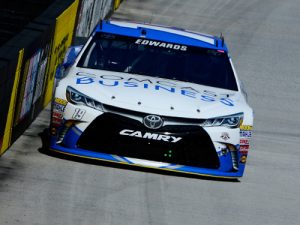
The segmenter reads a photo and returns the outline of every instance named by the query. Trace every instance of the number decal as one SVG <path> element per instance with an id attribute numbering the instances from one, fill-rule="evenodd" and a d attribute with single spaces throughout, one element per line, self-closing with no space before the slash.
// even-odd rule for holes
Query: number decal
<path id="1" fill-rule="evenodd" d="M 79 108 L 76 108 L 74 113 L 72 117 L 73 119 L 77 120 L 81 120 L 86 112 L 87 111 Z"/>

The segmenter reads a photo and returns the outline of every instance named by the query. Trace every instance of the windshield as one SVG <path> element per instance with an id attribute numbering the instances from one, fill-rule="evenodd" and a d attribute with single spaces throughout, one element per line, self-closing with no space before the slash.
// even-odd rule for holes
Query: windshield
<path id="1" fill-rule="evenodd" d="M 120 72 L 144 75 L 188 82 L 220 88 L 232 90 L 237 90 L 237 86 L 231 65 L 227 54 L 223 51 L 183 45 L 167 42 L 123 36 L 101 33 L 97 33 L 92 40 L 79 61 L 77 65 L 79 67 Z"/>

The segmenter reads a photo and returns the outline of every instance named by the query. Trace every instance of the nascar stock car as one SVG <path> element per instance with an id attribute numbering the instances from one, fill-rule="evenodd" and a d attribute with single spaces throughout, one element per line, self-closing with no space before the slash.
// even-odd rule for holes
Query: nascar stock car
<path id="1" fill-rule="evenodd" d="M 100 22 L 84 46 L 74 46 L 69 49 L 57 73 L 58 82 L 52 104 L 50 132 L 50 150 L 70 155 L 119 163 L 199 175 L 228 178 L 237 178 L 243 175 L 248 152 L 253 122 L 253 112 L 246 100 L 246 95 L 237 76 L 223 38 L 198 33 L 170 27 L 113 20 Z"/>

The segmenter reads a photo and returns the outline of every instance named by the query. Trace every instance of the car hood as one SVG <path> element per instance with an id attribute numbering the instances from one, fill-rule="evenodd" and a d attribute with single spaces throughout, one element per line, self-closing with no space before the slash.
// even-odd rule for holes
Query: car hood
<path id="1" fill-rule="evenodd" d="M 239 92 L 216 88 L 185 82 L 154 77 L 132 74 L 107 71 L 76 68 L 71 68 L 66 78 L 60 81 L 59 89 L 64 90 L 68 85 L 80 92 L 104 104 L 111 105 L 117 107 L 153 114 L 189 118 L 208 118 L 237 113 L 242 111 L 243 105 L 245 104 L 243 96 Z"/>

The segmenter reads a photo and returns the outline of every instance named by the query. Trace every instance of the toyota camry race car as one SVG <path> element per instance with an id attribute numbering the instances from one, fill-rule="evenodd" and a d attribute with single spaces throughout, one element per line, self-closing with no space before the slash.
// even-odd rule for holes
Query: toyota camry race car
<path id="1" fill-rule="evenodd" d="M 62 153 L 88 158 L 171 171 L 217 177 L 234 178 L 241 177 L 244 171 L 252 133 L 253 113 L 246 101 L 246 95 L 242 88 L 233 66 L 223 37 L 217 37 L 169 27 L 120 21 L 102 21 L 97 27 L 84 46 L 77 46 L 69 48 L 64 61 L 57 73 L 59 79 L 52 104 L 50 149 Z"/>

